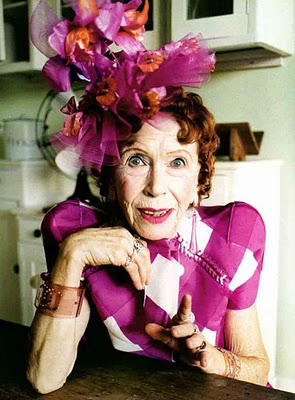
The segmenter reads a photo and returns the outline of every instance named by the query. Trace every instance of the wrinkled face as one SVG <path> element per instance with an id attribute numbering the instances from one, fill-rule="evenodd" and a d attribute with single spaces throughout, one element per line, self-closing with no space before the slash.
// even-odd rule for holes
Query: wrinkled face
<path id="1" fill-rule="evenodd" d="M 193 201 L 197 201 L 197 180 L 199 169 L 197 154 L 197 144 L 180 144 L 177 139 L 177 134 L 180 128 L 178 124 L 172 117 L 159 112 L 155 118 L 146 122 L 141 128 L 121 150 L 121 164 L 115 168 L 115 186 L 117 199 L 130 226 L 142 237 L 150 240 L 167 239 L 175 236 L 180 221 L 183 215 Z"/>

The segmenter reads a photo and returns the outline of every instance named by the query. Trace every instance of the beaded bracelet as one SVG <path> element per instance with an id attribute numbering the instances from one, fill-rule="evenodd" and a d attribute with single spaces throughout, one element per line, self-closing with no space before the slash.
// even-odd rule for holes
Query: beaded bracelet
<path id="1" fill-rule="evenodd" d="M 230 378 L 235 379 L 237 378 L 240 372 L 241 368 L 241 364 L 240 360 L 238 356 L 232 352 L 223 348 L 217 347 L 216 347 L 223 355 L 225 360 L 226 366 L 226 371 L 228 371 L 225 376 Z"/>
<path id="2" fill-rule="evenodd" d="M 57 318 L 74 318 L 79 316 L 81 309 L 86 289 L 82 283 L 79 287 L 70 287 L 57 284 L 50 281 L 50 273 L 41 273 L 42 282 L 37 292 L 35 302 L 35 306 L 39 312 Z"/>

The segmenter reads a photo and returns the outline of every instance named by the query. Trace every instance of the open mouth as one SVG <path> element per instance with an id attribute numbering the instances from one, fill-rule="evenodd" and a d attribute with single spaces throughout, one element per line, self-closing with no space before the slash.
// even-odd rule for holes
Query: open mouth
<path id="1" fill-rule="evenodd" d="M 168 213 L 169 211 L 170 210 L 158 211 L 153 211 L 142 209 L 140 211 L 145 214 L 147 215 L 156 216 L 154 217 L 159 217 L 164 215 Z"/>
<path id="2" fill-rule="evenodd" d="M 143 208 L 138 210 L 141 214 L 142 218 L 149 222 L 154 224 L 158 224 L 164 222 L 170 216 L 173 211 L 173 209 L 160 209 Z"/>

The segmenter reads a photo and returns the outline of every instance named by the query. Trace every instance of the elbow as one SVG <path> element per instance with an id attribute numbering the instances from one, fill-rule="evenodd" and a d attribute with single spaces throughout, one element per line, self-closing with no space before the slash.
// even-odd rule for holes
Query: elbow
<path id="1" fill-rule="evenodd" d="M 250 382 L 256 384 L 263 386 L 266 386 L 268 382 L 270 369 L 270 364 L 267 354 L 266 356 L 262 358 L 256 359 L 258 364 L 257 365 L 256 373 L 253 377 L 253 379 L 249 379 Z"/>
<path id="2" fill-rule="evenodd" d="M 26 375 L 27 379 L 31 384 L 32 386 L 38 393 L 43 394 L 47 394 L 51 392 L 55 391 L 61 388 L 64 384 L 66 380 L 62 381 L 54 381 L 54 380 L 47 377 L 42 376 L 33 371 L 29 369 L 28 368 Z"/>
<path id="3" fill-rule="evenodd" d="M 263 382 L 262 383 L 263 386 L 266 386 L 268 382 L 270 369 L 270 364 L 269 359 L 266 355 L 266 357 L 263 361 L 263 369 L 262 378 Z"/>

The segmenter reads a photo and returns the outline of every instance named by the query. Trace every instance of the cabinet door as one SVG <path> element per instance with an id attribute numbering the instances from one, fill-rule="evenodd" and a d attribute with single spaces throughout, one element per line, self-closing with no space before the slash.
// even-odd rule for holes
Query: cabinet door
<path id="1" fill-rule="evenodd" d="M 213 178 L 212 185 L 212 191 L 209 198 L 202 201 L 202 205 L 206 206 L 217 205 L 223 205 L 227 204 L 230 200 L 231 196 L 231 187 L 230 182 L 231 178 L 230 174 L 221 173 L 217 171 L 214 176 Z"/>
<path id="2" fill-rule="evenodd" d="M 185 0 L 181 1 L 177 0 L 172 0 L 171 28 L 173 40 L 177 40 L 191 32 L 195 34 L 201 32 L 205 39 L 212 39 L 223 38 L 229 36 L 239 36 L 247 33 L 248 27 L 247 0 Z"/>
<path id="3" fill-rule="evenodd" d="M 21 321 L 23 325 L 30 326 L 35 312 L 34 301 L 35 301 L 36 291 L 40 283 L 40 273 L 46 271 L 46 265 L 44 253 L 42 245 L 37 245 L 33 243 L 25 242 L 19 242 L 18 247 L 18 252 L 20 263 L 20 277 L 21 307 Z"/>
<path id="4" fill-rule="evenodd" d="M 1 273 L 0 280 L 0 319 L 1 319 L 17 323 L 21 323 L 21 312 L 20 307 L 21 299 L 19 283 L 19 279 L 17 259 L 17 233 L 16 218 L 8 211 L 0 211 L 0 269 Z"/>

